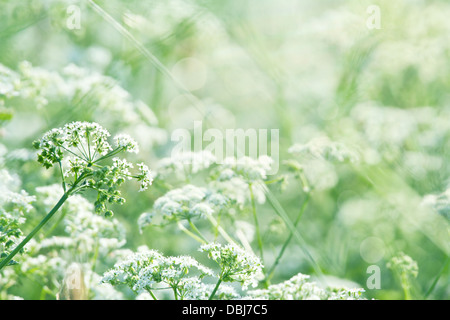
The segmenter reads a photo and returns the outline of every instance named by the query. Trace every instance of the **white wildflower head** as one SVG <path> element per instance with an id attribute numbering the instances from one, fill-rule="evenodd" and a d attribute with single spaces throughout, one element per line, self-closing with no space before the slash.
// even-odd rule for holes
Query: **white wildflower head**
<path id="1" fill-rule="evenodd" d="M 361 295 L 364 290 L 360 288 L 355 289 L 324 287 L 310 281 L 310 276 L 300 273 L 281 283 L 271 285 L 266 289 L 253 290 L 248 292 L 249 296 L 254 299 L 283 300 L 356 300 L 363 299 Z"/>
<path id="2" fill-rule="evenodd" d="M 29 212 L 32 208 L 31 203 L 36 200 L 34 196 L 30 196 L 24 191 L 16 192 L 8 190 L 1 190 L 0 195 L 0 261 L 7 256 L 12 249 L 22 240 L 23 232 L 22 234 L 21 226 L 25 221 L 25 213 Z M 12 260 L 8 264 L 14 264 L 17 262 Z"/>
<path id="3" fill-rule="evenodd" d="M 199 250 L 208 253 L 208 256 L 218 264 L 221 270 L 219 277 L 223 282 L 232 282 L 236 281 L 241 283 L 245 290 L 250 285 L 256 287 L 258 283 L 257 277 L 262 273 L 262 267 L 261 260 L 252 253 L 248 252 L 234 244 L 230 244 L 223 246 L 217 243 L 209 243 L 201 246 Z"/>
<path id="4" fill-rule="evenodd" d="M 445 218 L 450 219 L 450 189 L 447 189 L 447 190 L 441 193 L 436 195 L 434 194 L 430 194 L 425 196 L 422 201 L 422 206 L 429 207 L 430 207 Z"/>
<path id="5" fill-rule="evenodd" d="M 338 175 L 336 171 L 335 164 L 340 163 L 357 163 L 359 160 L 359 153 L 353 148 L 351 148 L 344 143 L 332 141 L 327 137 L 318 137 L 304 144 L 295 144 L 288 149 L 289 153 L 293 154 L 296 158 L 284 162 L 288 167 L 302 183 L 304 192 L 309 192 L 313 189 L 318 190 L 323 190 L 332 188 L 338 183 Z"/>
<path id="6" fill-rule="evenodd" d="M 265 180 L 267 177 L 268 172 L 270 172 L 273 163 L 273 159 L 268 156 L 261 156 L 256 159 L 250 157 L 244 156 L 239 158 L 231 157 L 225 158 L 223 162 L 218 168 L 216 175 L 216 179 L 223 181 L 224 180 L 229 180 L 233 178 L 238 177 L 242 179 L 248 183 Z"/>
<path id="7" fill-rule="evenodd" d="M 348 161 L 353 163 L 359 161 L 359 156 L 357 152 L 346 145 L 344 143 L 332 141 L 327 137 L 319 137 L 312 140 L 305 144 L 295 144 L 289 148 L 288 152 L 294 154 L 306 156 L 309 156 L 316 159 L 320 159 L 330 161 L 343 162 Z"/>
<path id="8" fill-rule="evenodd" d="M 158 164 L 157 170 L 160 177 L 164 178 L 170 175 L 173 175 L 180 179 L 186 180 L 190 176 L 197 173 L 201 171 L 209 168 L 217 162 L 216 157 L 209 151 L 202 151 L 198 152 L 182 152 L 176 153 L 166 158 L 161 159 Z"/>
<path id="9" fill-rule="evenodd" d="M 139 147 L 136 141 L 126 134 L 119 134 L 114 137 L 114 141 L 115 143 L 117 148 L 124 148 L 125 151 L 133 153 L 138 153 L 139 151 Z"/>
<path id="10" fill-rule="evenodd" d="M 148 166 L 141 162 L 137 164 L 139 173 L 136 177 L 137 179 L 140 183 L 140 187 L 139 192 L 147 190 L 150 185 L 152 184 L 153 180 L 153 178 L 151 172 L 148 167 Z"/>
<path id="11" fill-rule="evenodd" d="M 146 190 L 152 181 L 148 167 L 142 163 L 137 164 L 138 174 L 130 171 L 136 166 L 124 159 L 117 157 L 120 152 L 138 152 L 138 147 L 134 140 L 124 134 L 116 136 L 116 145 L 113 149 L 108 141 L 109 132 L 96 123 L 82 122 L 72 122 L 61 128 L 53 129 L 46 133 L 42 139 L 34 142 L 33 146 L 39 150 L 38 161 L 46 168 L 52 167 L 55 163 L 59 164 L 61 172 L 66 169 L 63 179 L 64 191 L 70 195 L 86 189 L 92 189 L 97 191 L 98 195 L 95 205 L 95 211 L 110 216 L 114 213 L 107 209 L 107 203 L 114 203 L 123 204 L 125 200 L 118 189 L 126 180 L 136 179 L 141 183 L 140 191 Z M 112 163 L 109 165 L 105 162 L 112 157 Z"/>
<path id="12" fill-rule="evenodd" d="M 394 255 L 388 263 L 387 262 L 387 267 L 397 272 L 401 275 L 405 275 L 403 276 L 408 277 L 416 278 L 418 275 L 419 269 L 416 261 L 414 261 L 411 257 L 407 255 L 402 252 L 400 252 L 395 257 Z"/>
<path id="13" fill-rule="evenodd" d="M 175 189 L 168 192 L 163 196 L 157 199 L 154 204 L 155 213 L 158 213 L 162 215 L 164 219 L 171 221 L 176 221 L 184 219 L 188 219 L 205 217 L 225 208 L 229 202 L 228 198 L 220 194 L 205 188 L 198 187 L 191 185 L 187 185 L 181 188 Z"/>
<path id="14" fill-rule="evenodd" d="M 166 257 L 154 250 L 149 250 L 145 248 L 141 248 L 141 250 L 133 254 L 124 260 L 116 264 L 113 269 L 106 272 L 103 277 L 102 281 L 113 285 L 120 284 L 125 284 L 134 291 L 138 293 L 145 291 L 150 291 L 162 283 L 176 290 L 184 291 L 184 287 L 190 277 L 194 276 L 200 279 L 208 275 L 213 275 L 212 270 L 200 264 L 193 258 L 188 256 Z"/>
<path id="15" fill-rule="evenodd" d="M 214 289 L 215 284 L 206 284 L 201 281 L 198 277 L 192 277 L 184 280 L 179 288 L 180 295 L 186 300 L 209 300 L 210 296 Z M 240 296 L 233 287 L 225 284 L 221 284 L 215 294 L 213 299 L 220 300 L 230 300 L 239 299 Z"/>

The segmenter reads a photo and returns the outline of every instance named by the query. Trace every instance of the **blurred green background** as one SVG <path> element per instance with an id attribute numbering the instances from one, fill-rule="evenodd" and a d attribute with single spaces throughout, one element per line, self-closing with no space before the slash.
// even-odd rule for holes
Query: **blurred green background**
<path id="1" fill-rule="evenodd" d="M 280 129 L 280 175 L 288 174 L 287 189 L 271 188 L 288 214 L 294 218 L 304 196 L 300 184 L 289 173 L 282 161 L 294 158 L 288 147 L 323 135 L 356 148 L 362 157 L 358 164 L 339 164 L 312 195 L 310 203 L 298 227 L 324 274 L 356 282 L 366 290 L 366 297 L 380 299 L 403 299 L 400 285 L 386 265 L 391 256 L 402 251 L 417 261 L 420 270 L 412 291 L 413 298 L 449 299 L 449 273 L 442 267 L 448 264 L 449 242 L 448 225 L 450 196 L 444 193 L 449 188 L 450 104 L 450 2 L 443 0 L 386 1 L 364 0 L 287 0 L 281 1 L 259 0 L 198 1 L 192 0 L 112 1 L 0 0 L 0 63 L 43 91 L 29 92 L 28 97 L 6 97 L 9 73 L 0 69 L 1 142 L 10 150 L 30 150 L 31 142 L 48 130 L 74 120 L 96 121 L 112 132 L 123 131 L 135 137 L 141 145 L 140 157 L 151 167 L 172 151 L 171 132 L 179 128 L 191 129 L 195 120 L 203 121 L 204 128 Z M 136 221 L 140 214 L 151 209 L 153 201 L 163 194 L 156 185 L 149 193 L 137 194 L 134 187 L 126 192 L 127 204 L 115 210 L 115 217 L 127 227 L 127 249 L 144 244 L 168 254 L 191 254 L 197 245 L 174 227 L 166 229 L 150 228 L 139 234 Z M 20 176 L 23 188 L 33 195 L 35 187 L 59 181 L 56 173 L 43 170 L 29 158 L 15 155 L 5 165 Z M 269 260 L 275 255 L 288 230 L 267 204 L 258 205 Z M 314 275 L 314 269 L 295 244 L 288 247 L 273 282 L 282 281 L 299 272 Z M 367 268 L 375 264 L 381 269 L 381 290 L 371 290 L 366 288 Z M 13 291 L 26 299 L 39 297 L 40 289 L 23 281 Z M 368 26 L 373 14 L 366 9 L 374 5 L 380 9 L 380 29 Z M 77 22 L 68 10 L 71 5 L 80 13 L 79 28 L 72 28 Z M 45 213 L 27 218 L 26 231 Z M 71 64 L 84 69 L 65 68 Z"/>

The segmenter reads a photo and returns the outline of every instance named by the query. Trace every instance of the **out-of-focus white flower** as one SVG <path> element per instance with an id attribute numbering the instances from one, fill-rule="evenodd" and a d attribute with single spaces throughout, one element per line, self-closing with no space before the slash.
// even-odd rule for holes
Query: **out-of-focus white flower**
<path id="1" fill-rule="evenodd" d="M 351 289 L 340 287 L 322 287 L 314 282 L 309 282 L 310 276 L 299 273 L 288 280 L 278 284 L 271 285 L 266 289 L 253 290 L 248 292 L 249 296 L 255 299 L 282 300 L 360 300 L 364 300 L 361 295 L 364 291 L 362 288 Z"/>
<path id="2" fill-rule="evenodd" d="M 197 217 L 204 217 L 224 208 L 229 202 L 228 198 L 223 195 L 208 189 L 194 186 L 192 185 L 186 185 L 180 188 L 171 190 L 161 197 L 156 200 L 153 207 L 156 213 L 160 213 L 165 219 L 172 220 L 191 219 Z"/>
<path id="3" fill-rule="evenodd" d="M 207 169 L 211 166 L 216 163 L 216 158 L 211 152 L 207 151 L 203 151 L 199 152 L 182 152 L 174 154 L 170 157 L 164 158 L 159 161 L 157 169 L 158 174 L 162 177 L 172 174 L 183 179 L 190 175 L 198 173 L 199 171 Z"/>

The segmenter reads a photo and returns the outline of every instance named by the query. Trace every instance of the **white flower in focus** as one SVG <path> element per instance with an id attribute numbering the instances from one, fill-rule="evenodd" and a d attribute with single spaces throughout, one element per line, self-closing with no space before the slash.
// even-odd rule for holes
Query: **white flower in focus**
<path id="1" fill-rule="evenodd" d="M 208 243 L 210 244 L 205 244 L 200 247 L 199 251 L 208 253 L 208 256 L 218 264 L 221 269 L 220 275 L 219 276 L 222 281 L 227 282 L 231 282 L 236 281 L 241 283 L 244 290 L 250 285 L 256 287 L 258 283 L 258 277 L 262 272 L 262 267 L 261 260 L 252 253 L 248 252 L 234 244 L 228 244 L 224 246 L 217 243 Z"/>

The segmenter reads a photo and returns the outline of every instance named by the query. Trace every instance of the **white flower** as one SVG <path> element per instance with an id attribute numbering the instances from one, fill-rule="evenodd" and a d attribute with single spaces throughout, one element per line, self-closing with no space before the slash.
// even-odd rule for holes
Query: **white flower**
<path id="1" fill-rule="evenodd" d="M 284 300 L 333 300 L 356 299 L 363 299 L 360 294 L 365 291 L 360 288 L 354 289 L 326 287 L 322 287 L 313 282 L 309 282 L 310 276 L 299 273 L 288 280 L 277 284 L 270 285 L 267 289 L 253 290 L 248 292 L 249 296 L 255 299 Z"/>
<path id="2" fill-rule="evenodd" d="M 148 166 L 141 162 L 137 164 L 139 172 L 138 176 L 137 177 L 138 181 L 140 181 L 140 187 L 139 191 L 141 192 L 147 190 L 150 185 L 152 185 L 153 179 L 151 172 L 148 167 Z"/>
<path id="3" fill-rule="evenodd" d="M 178 177 L 184 179 L 190 175 L 209 168 L 216 163 L 216 158 L 211 152 L 207 151 L 202 151 L 198 152 L 182 152 L 174 154 L 170 157 L 164 158 L 159 161 L 157 170 L 159 175 L 163 177 L 173 174 Z"/>
<path id="4" fill-rule="evenodd" d="M 161 213 L 166 219 L 171 220 L 190 219 L 196 217 L 205 217 L 214 213 L 215 211 L 223 209 L 229 202 L 226 197 L 211 190 L 190 185 L 186 185 L 181 188 L 171 190 L 161 197 L 156 200 L 153 207 L 155 211 Z"/>
<path id="5" fill-rule="evenodd" d="M 139 151 L 139 147 L 136 141 L 126 134 L 119 134 L 115 136 L 113 140 L 115 141 L 116 147 L 120 148 L 124 148 L 127 152 L 134 153 L 138 153 Z"/>
<path id="6" fill-rule="evenodd" d="M 224 246 L 217 243 L 208 243 L 210 244 L 205 244 L 200 247 L 199 251 L 208 253 L 208 256 L 217 263 L 221 269 L 220 275 L 219 276 L 222 281 L 227 282 L 237 281 L 241 283 L 244 290 L 250 285 L 256 287 L 258 283 L 258 277 L 262 272 L 262 267 L 261 260 L 252 253 L 248 252 L 234 244 L 228 244 Z"/>
<path id="7" fill-rule="evenodd" d="M 320 159 L 324 160 L 341 162 L 348 161 L 352 162 L 357 162 L 359 158 L 358 153 L 354 150 L 351 149 L 343 143 L 331 141 L 328 137 L 320 137 L 312 140 L 305 144 L 296 144 L 290 147 L 287 152 L 300 155 L 309 155 L 316 159 Z"/>
<path id="8" fill-rule="evenodd" d="M 273 159 L 268 156 L 260 156 L 259 158 L 255 159 L 246 156 L 238 158 L 230 157 L 224 159 L 223 164 L 218 168 L 219 174 L 219 179 L 223 180 L 232 178 L 236 176 L 239 176 L 249 183 L 266 179 L 268 173 L 271 169 L 273 163 Z"/>
<path id="9" fill-rule="evenodd" d="M 122 283 L 127 285 L 134 291 L 138 293 L 145 291 L 150 292 L 158 283 L 164 283 L 172 288 L 183 290 L 183 283 L 192 276 L 192 273 L 198 273 L 199 278 L 213 274 L 212 270 L 198 263 L 193 257 L 185 256 L 172 257 L 174 256 L 165 257 L 157 251 L 143 247 L 138 249 L 138 252 L 134 253 L 121 262 L 115 264 L 114 268 L 106 272 L 103 277 L 102 281 L 113 285 Z"/>

